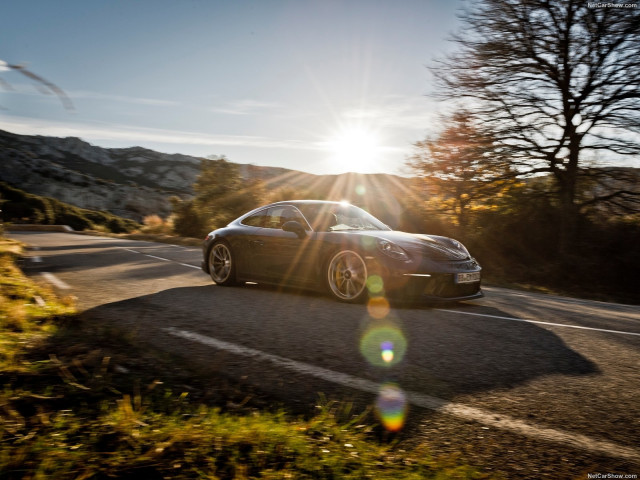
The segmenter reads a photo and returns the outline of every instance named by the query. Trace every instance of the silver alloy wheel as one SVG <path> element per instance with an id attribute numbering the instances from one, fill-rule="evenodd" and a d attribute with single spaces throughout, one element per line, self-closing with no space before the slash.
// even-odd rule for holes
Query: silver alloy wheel
<path id="1" fill-rule="evenodd" d="M 338 299 L 346 301 L 355 301 L 359 299 L 366 288 L 367 274 L 366 264 L 360 255 L 353 251 L 347 250 L 338 252 L 329 263 L 327 271 L 328 279 L 328 284 L 332 292 Z"/>
<path id="2" fill-rule="evenodd" d="M 229 282 L 233 267 L 231 251 L 225 243 L 216 243 L 211 250 L 209 258 L 209 269 L 212 279 L 218 284 L 224 284 Z"/>

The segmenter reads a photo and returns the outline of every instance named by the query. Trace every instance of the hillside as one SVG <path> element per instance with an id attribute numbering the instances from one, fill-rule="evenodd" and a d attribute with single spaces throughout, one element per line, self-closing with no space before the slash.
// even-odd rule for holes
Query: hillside
<path id="1" fill-rule="evenodd" d="M 0 226 L 3 222 L 54 225 L 66 225 L 76 230 L 95 229 L 99 228 L 114 233 L 127 233 L 141 226 L 130 219 L 121 218 L 110 213 L 79 208 L 59 201 L 55 199 L 31 194 L 10 186 L 0 181 Z"/>
<path id="2" fill-rule="evenodd" d="M 165 217 L 171 212 L 169 197 L 176 195 L 183 198 L 193 195 L 192 186 L 199 172 L 201 158 L 177 154 L 167 154 L 139 147 L 115 149 L 102 148 L 73 137 L 62 138 L 42 136 L 19 135 L 0 130 L 0 180 L 30 193 L 50 197 L 83 208 L 106 211 L 138 221 L 153 213 Z M 387 217 L 394 217 L 400 209 L 397 199 L 407 195 L 408 179 L 391 175 L 371 174 L 316 175 L 282 168 L 257 166 L 244 164 L 239 166 L 243 177 L 247 179 L 260 178 L 270 192 L 285 187 L 307 192 L 317 198 L 345 199 L 364 206 L 374 199 L 383 212 L 392 211 Z"/>

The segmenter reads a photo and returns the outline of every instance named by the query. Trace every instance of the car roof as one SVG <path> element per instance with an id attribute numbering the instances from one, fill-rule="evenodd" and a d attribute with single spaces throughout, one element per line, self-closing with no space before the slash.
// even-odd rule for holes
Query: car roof
<path id="1" fill-rule="evenodd" d="M 340 205 L 344 205 L 344 202 L 329 201 L 319 200 L 290 200 L 286 201 L 282 201 L 276 202 L 269 205 L 291 205 L 312 204 L 321 204 Z"/>

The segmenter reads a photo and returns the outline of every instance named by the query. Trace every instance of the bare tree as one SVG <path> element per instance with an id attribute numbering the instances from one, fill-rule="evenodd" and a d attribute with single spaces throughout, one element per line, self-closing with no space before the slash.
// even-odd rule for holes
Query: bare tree
<path id="1" fill-rule="evenodd" d="M 626 8 L 622 5 L 590 4 L 585 0 L 485 0 L 474 4 L 461 15 L 467 28 L 453 39 L 460 45 L 457 52 L 435 64 L 432 70 L 440 83 L 440 97 L 464 102 L 484 128 L 491 131 L 504 152 L 508 153 L 518 175 L 551 174 L 555 180 L 557 203 L 561 210 L 560 249 L 565 250 L 570 243 L 581 207 L 578 185 L 580 177 L 588 174 L 593 159 L 612 160 L 640 154 L 640 63 L 636 49 L 640 43 L 640 8 Z M 609 201 L 617 197 L 639 195 L 625 187 L 605 195 Z"/>

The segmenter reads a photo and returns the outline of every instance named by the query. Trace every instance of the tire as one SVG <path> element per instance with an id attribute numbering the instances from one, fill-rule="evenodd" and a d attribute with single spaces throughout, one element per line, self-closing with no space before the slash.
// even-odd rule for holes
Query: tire
<path id="1" fill-rule="evenodd" d="M 349 250 L 341 250 L 334 254 L 327 263 L 326 272 L 326 280 L 329 293 L 335 298 L 343 302 L 356 303 L 363 301 L 368 296 L 367 283 L 368 274 L 366 264 L 361 256 L 356 252 Z"/>
<path id="2" fill-rule="evenodd" d="M 217 285 L 228 286 L 236 284 L 235 271 L 235 263 L 230 246 L 224 241 L 220 240 L 215 242 L 211 248 L 208 258 L 208 265 L 211 278 Z"/>

